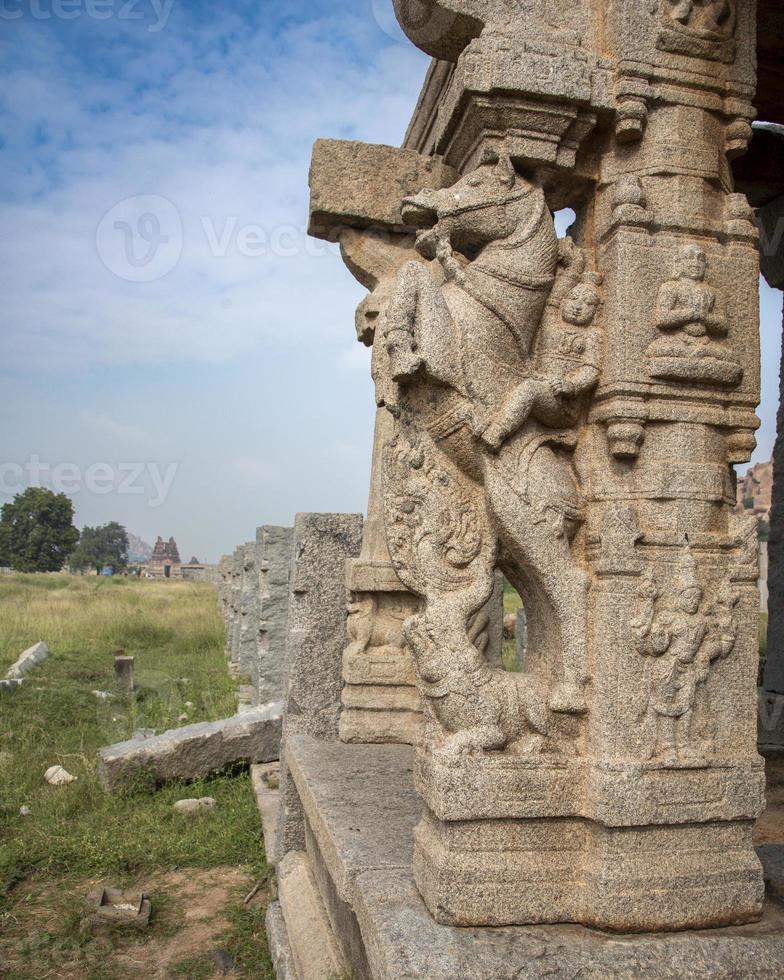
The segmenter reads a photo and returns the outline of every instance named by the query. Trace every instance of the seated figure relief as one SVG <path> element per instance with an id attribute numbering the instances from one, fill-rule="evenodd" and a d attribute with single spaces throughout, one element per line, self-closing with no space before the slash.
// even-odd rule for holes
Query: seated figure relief
<path id="1" fill-rule="evenodd" d="M 694 381 L 717 385 L 737 385 L 743 377 L 743 370 L 723 343 L 728 333 L 726 318 L 718 309 L 716 292 L 705 280 L 708 264 L 705 252 L 697 245 L 685 245 L 678 254 L 672 276 L 659 288 L 655 324 L 663 334 L 650 345 L 647 352 L 649 373 L 652 377 L 675 381 Z"/>

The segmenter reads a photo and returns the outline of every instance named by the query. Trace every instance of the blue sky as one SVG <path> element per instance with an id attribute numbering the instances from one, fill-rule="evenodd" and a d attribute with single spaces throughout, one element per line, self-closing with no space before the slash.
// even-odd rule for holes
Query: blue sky
<path id="1" fill-rule="evenodd" d="M 289 523 L 300 510 L 365 510 L 373 419 L 373 400 L 367 353 L 354 341 L 353 310 L 363 293 L 332 248 L 306 240 L 307 176 L 312 142 L 321 136 L 400 144 L 428 63 L 398 32 L 387 0 L 0 0 L 0 213 L 4 230 L 0 245 L 2 416 L 1 503 L 27 484 L 36 465 L 42 484 L 70 477 L 79 526 L 116 519 L 147 540 L 174 534 L 182 551 L 210 561 L 252 534 L 259 523 Z M 773 442 L 781 296 L 763 292 L 763 426 L 757 458 L 767 458 Z M 122 228 L 144 232 L 128 251 Z"/>

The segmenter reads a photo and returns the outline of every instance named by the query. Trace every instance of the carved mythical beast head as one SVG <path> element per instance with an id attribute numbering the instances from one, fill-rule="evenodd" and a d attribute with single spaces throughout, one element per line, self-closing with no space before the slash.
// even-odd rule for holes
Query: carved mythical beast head
<path id="1" fill-rule="evenodd" d="M 417 250 L 427 258 L 435 258 L 438 241 L 448 240 L 455 249 L 472 258 L 485 244 L 506 238 L 513 233 L 519 222 L 519 215 L 514 203 L 528 194 L 533 186 L 517 174 L 507 153 L 487 150 L 479 166 L 452 186 L 441 190 L 426 189 L 402 201 L 402 216 L 406 224 L 426 230 L 418 233 Z"/>

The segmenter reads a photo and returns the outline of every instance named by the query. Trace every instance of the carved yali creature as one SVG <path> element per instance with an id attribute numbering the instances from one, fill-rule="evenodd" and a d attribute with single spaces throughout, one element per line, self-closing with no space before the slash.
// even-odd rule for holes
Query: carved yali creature
<path id="1" fill-rule="evenodd" d="M 707 258 L 704 251 L 696 245 L 686 245 L 679 251 L 671 279 L 663 283 L 659 290 L 656 311 L 656 326 L 665 336 L 656 339 L 648 348 L 648 370 L 652 377 L 678 381 L 693 381 L 717 385 L 737 385 L 743 377 L 743 370 L 726 347 L 721 343 L 728 333 L 726 318 L 717 308 L 716 291 L 704 281 L 708 266 Z"/>
<path id="2" fill-rule="evenodd" d="M 522 680 L 487 668 L 467 632 L 471 617 L 490 596 L 497 559 L 530 610 L 530 636 L 538 651 L 538 676 L 548 683 L 550 709 L 571 712 L 584 711 L 586 577 L 570 553 L 570 539 L 580 519 L 581 503 L 571 458 L 580 403 L 598 380 L 600 341 L 591 324 L 599 305 L 598 278 L 584 271 L 584 260 L 575 248 L 560 248 L 542 190 L 517 174 L 507 156 L 489 153 L 480 166 L 448 190 L 424 192 L 403 202 L 403 217 L 421 227 L 416 246 L 425 257 L 437 259 L 443 275 L 435 276 L 420 262 L 402 267 L 382 327 L 394 390 L 385 392 L 385 403 L 397 418 L 396 435 L 386 456 L 385 514 L 389 551 L 402 582 L 425 599 L 424 611 L 407 628 L 419 670 L 421 693 L 430 703 L 454 752 L 504 747 L 546 727 L 541 707 L 548 695 L 526 674 Z M 560 268 L 562 272 L 550 329 L 542 345 L 535 344 L 544 310 Z"/>
<path id="3" fill-rule="evenodd" d="M 641 717 L 647 742 L 647 757 L 666 766 L 701 766 L 707 764 L 704 755 L 695 747 L 692 727 L 695 708 L 708 697 L 705 687 L 713 661 L 727 657 L 734 647 L 737 633 L 734 617 L 737 596 L 725 585 L 708 608 L 704 608 L 704 589 L 698 578 L 696 563 L 688 545 L 684 547 L 678 579 L 668 594 L 663 594 L 651 570 L 644 575 L 640 596 L 643 602 L 643 614 L 631 624 L 639 654 L 649 659 L 645 676 L 645 705 Z"/>

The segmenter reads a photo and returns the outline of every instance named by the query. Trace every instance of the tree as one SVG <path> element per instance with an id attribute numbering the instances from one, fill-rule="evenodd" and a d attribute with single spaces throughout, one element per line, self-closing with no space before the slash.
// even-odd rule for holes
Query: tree
<path id="1" fill-rule="evenodd" d="M 88 568 L 94 568 L 99 572 L 108 565 L 116 572 L 126 570 L 128 563 L 128 536 L 125 528 L 117 522 L 110 522 L 105 525 L 97 527 L 86 526 L 81 533 L 78 544 L 69 558 L 69 565 L 73 571 L 82 571 Z"/>
<path id="2" fill-rule="evenodd" d="M 31 487 L 14 497 L 13 501 L 3 505 L 0 515 L 0 557 L 18 572 L 47 572 L 60 571 L 79 537 L 79 533 L 73 522 L 74 511 L 72 502 L 66 495 L 38 487 Z"/>

